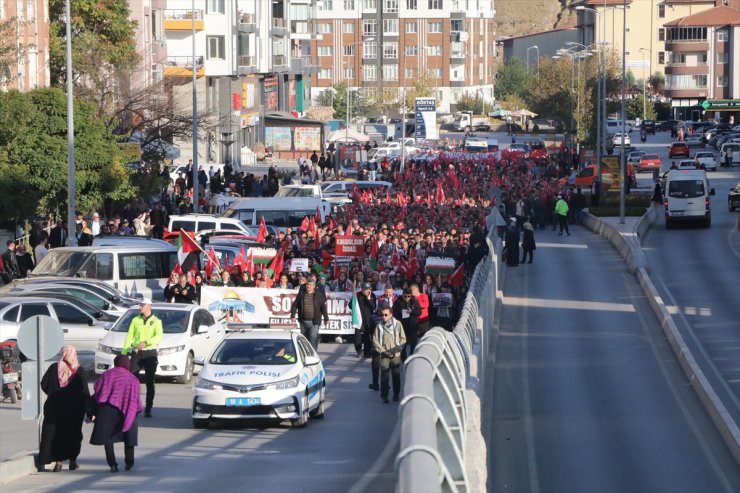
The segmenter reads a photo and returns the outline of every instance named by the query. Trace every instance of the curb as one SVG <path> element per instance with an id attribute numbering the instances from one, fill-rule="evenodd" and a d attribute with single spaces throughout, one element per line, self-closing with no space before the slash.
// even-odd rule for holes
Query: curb
<path id="1" fill-rule="evenodd" d="M 640 243 L 640 238 L 655 222 L 660 217 L 659 208 L 653 205 L 636 223 L 628 239 L 610 224 L 587 213 L 584 222 L 589 229 L 608 239 L 622 256 L 627 264 L 629 272 L 635 275 L 652 309 L 659 321 L 662 329 L 684 373 L 719 432 L 736 462 L 740 465 L 740 430 L 691 353 L 682 336 L 650 278 L 646 268 L 647 264 Z"/>
<path id="2" fill-rule="evenodd" d="M 0 485 L 4 485 L 31 474 L 37 472 L 36 461 L 36 451 L 27 451 L 18 454 L 10 458 L 0 462 Z"/>

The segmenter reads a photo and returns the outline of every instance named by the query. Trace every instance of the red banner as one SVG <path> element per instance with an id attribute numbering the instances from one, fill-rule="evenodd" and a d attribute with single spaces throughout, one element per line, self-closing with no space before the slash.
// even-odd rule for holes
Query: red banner
<path id="1" fill-rule="evenodd" d="M 336 247 L 335 254 L 339 257 L 363 257 L 365 254 L 365 238 L 362 236 L 357 236 L 354 235 L 350 236 L 336 236 Z"/>

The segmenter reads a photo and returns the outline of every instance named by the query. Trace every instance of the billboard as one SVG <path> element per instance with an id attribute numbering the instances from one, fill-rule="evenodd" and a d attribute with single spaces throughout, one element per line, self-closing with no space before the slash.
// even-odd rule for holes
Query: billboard
<path id="1" fill-rule="evenodd" d="M 436 121 L 436 102 L 435 98 L 415 98 L 415 123 L 416 131 L 415 133 L 416 139 L 429 140 L 437 140 L 439 137 Z"/>

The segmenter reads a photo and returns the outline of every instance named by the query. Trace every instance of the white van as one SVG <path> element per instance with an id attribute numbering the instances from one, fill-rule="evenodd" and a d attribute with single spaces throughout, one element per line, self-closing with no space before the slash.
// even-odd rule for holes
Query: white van
<path id="1" fill-rule="evenodd" d="M 188 232 L 198 232 L 208 230 L 232 230 L 236 233 L 252 236 L 254 232 L 245 226 L 241 221 L 210 214 L 187 214 L 185 215 L 173 215 L 169 216 L 168 230 L 171 232 L 177 232 L 181 229 Z"/>
<path id="2" fill-rule="evenodd" d="M 177 248 L 172 245 L 142 246 L 138 245 L 114 246 L 64 247 L 52 249 L 40 263 L 31 271 L 31 276 L 46 276 L 73 277 L 97 279 L 106 282 L 130 297 L 138 295 L 155 299 L 163 299 L 163 289 L 171 272 L 177 263 Z"/>
<path id="3" fill-rule="evenodd" d="M 241 220 L 246 226 L 259 225 L 263 216 L 266 224 L 282 228 L 300 226 L 304 217 L 315 215 L 317 208 L 320 212 L 322 223 L 332 212 L 332 208 L 337 206 L 321 199 L 311 198 L 243 198 L 234 202 L 224 213 L 223 217 Z"/>
<path id="4" fill-rule="evenodd" d="M 664 199 L 666 226 L 669 230 L 677 222 L 701 222 L 705 227 L 709 227 L 711 223 L 711 211 L 710 196 L 715 195 L 715 190 L 709 186 L 705 170 L 685 169 L 674 169 L 669 172 L 666 181 Z"/>

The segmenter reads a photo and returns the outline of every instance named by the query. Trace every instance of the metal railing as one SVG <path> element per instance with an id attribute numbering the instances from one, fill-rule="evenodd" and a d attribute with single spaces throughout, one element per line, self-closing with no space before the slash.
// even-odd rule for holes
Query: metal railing
<path id="1" fill-rule="evenodd" d="M 178 9 L 165 9 L 163 13 L 164 17 L 164 20 L 203 20 L 203 12 L 202 10 Z"/>
<path id="2" fill-rule="evenodd" d="M 242 66 L 251 67 L 256 66 L 256 56 L 250 55 L 239 55 L 237 59 L 237 64 L 238 66 Z"/>
<path id="3" fill-rule="evenodd" d="M 274 55 L 273 58 L 273 66 L 286 65 L 287 65 L 287 57 L 284 55 Z"/>
<path id="4" fill-rule="evenodd" d="M 256 22 L 256 14 L 253 13 L 241 12 L 237 15 L 239 16 L 239 21 L 237 21 L 241 24 L 255 24 Z"/>
<path id="5" fill-rule="evenodd" d="M 179 67 L 192 68 L 193 64 L 193 58 L 190 56 L 168 56 L 166 66 L 173 67 Z M 202 68 L 204 63 L 204 56 L 199 56 L 195 58 L 196 62 L 196 68 Z"/>
<path id="6" fill-rule="evenodd" d="M 273 18 L 272 21 L 272 26 L 275 28 L 287 28 L 287 23 L 286 19 L 282 18 Z"/>
<path id="7" fill-rule="evenodd" d="M 478 264 L 472 276 L 459 320 L 451 333 L 439 327 L 433 328 L 422 337 L 413 354 L 405 361 L 404 394 L 399 411 L 401 422 L 400 450 L 395 461 L 398 478 L 397 491 L 401 493 L 410 492 L 473 492 L 485 487 L 485 470 L 475 474 L 478 478 L 470 478 L 468 459 L 485 458 L 485 445 L 474 420 L 468 421 L 470 415 L 480 417 L 480 380 L 483 374 L 483 356 L 480 348 L 486 348 L 486 337 L 481 320 L 493 321 L 498 297 L 497 263 L 500 241 L 496 236 L 495 222 L 487 239 L 489 252 Z M 469 448 L 475 451 L 470 455 L 466 452 Z"/>

